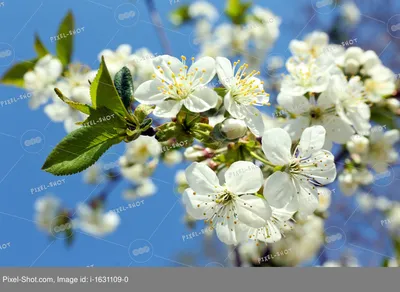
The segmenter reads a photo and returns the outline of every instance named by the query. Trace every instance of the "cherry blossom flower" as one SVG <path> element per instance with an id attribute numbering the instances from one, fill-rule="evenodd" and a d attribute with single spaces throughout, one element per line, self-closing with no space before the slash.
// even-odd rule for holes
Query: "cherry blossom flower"
<path id="1" fill-rule="evenodd" d="M 144 104 L 155 104 L 156 107 L 153 113 L 157 116 L 167 118 L 175 117 L 183 105 L 192 112 L 203 112 L 215 107 L 218 101 L 218 96 L 216 92 L 206 86 L 215 76 L 215 59 L 208 57 L 202 58 L 195 62 L 193 57 L 190 69 L 186 64 L 186 57 L 182 56 L 182 61 L 170 56 L 164 55 L 153 59 L 154 73 L 154 80 L 147 81 L 140 85 L 135 92 L 135 99 Z"/>
<path id="2" fill-rule="evenodd" d="M 77 224 L 83 231 L 96 236 L 101 236 L 106 235 L 112 232 L 116 229 L 119 224 L 120 220 L 119 216 L 113 211 L 105 212 L 101 206 L 94 208 L 82 203 L 77 206 L 77 213 L 78 217 Z"/>
<path id="3" fill-rule="evenodd" d="M 217 73 L 220 81 L 228 91 L 224 98 L 224 106 L 231 116 L 237 119 L 243 120 L 254 135 L 261 136 L 264 130 L 264 126 L 262 116 L 259 110 L 253 106 L 258 106 L 267 105 L 269 100 L 269 96 L 264 89 L 263 82 L 256 77 L 260 73 L 254 70 L 247 75 L 246 70 L 249 65 L 243 64 L 236 70 L 240 63 L 240 61 L 234 63 L 232 68 L 232 63 L 227 58 L 217 57 Z"/>
<path id="4" fill-rule="evenodd" d="M 266 200 L 254 195 L 261 188 L 263 181 L 263 176 L 260 168 L 249 162 L 239 161 L 232 164 L 225 174 L 225 184 L 221 186 L 218 178 L 214 171 L 204 164 L 198 163 L 193 163 L 186 171 L 186 177 L 190 188 L 186 189 L 183 195 L 183 199 L 187 211 L 190 215 L 198 220 L 205 219 L 207 223 L 214 227 L 218 236 L 221 241 L 227 244 L 238 244 L 240 237 L 238 226 L 242 223 L 255 228 L 258 228 L 266 225 L 271 216 L 271 209 Z"/>
<path id="5" fill-rule="evenodd" d="M 60 77 L 63 69 L 61 62 L 56 58 L 50 55 L 46 55 L 37 62 L 33 70 L 28 72 L 24 76 L 24 85 L 27 91 L 31 92 L 32 96 L 29 101 L 29 105 L 32 109 L 36 109 L 41 105 L 47 102 L 53 93 L 54 85 L 59 77 Z"/>
<path id="6" fill-rule="evenodd" d="M 262 148 L 268 160 L 273 164 L 282 167 L 267 178 L 264 188 L 264 196 L 271 205 L 277 208 L 282 208 L 286 207 L 291 211 L 298 211 L 306 215 L 312 214 L 318 206 L 318 191 L 317 186 L 321 186 L 333 182 L 336 177 L 336 169 L 334 161 L 334 156 L 328 151 L 322 150 L 325 140 L 326 130 L 321 126 L 314 126 L 304 130 L 299 143 L 293 153 L 291 151 L 292 142 L 288 133 L 284 130 L 279 128 L 266 131 L 262 139 Z"/>

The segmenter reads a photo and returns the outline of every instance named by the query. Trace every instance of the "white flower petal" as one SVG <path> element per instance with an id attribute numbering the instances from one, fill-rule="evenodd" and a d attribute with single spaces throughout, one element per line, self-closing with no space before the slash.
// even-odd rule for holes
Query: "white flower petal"
<path id="1" fill-rule="evenodd" d="M 300 157 L 308 157 L 312 153 L 322 149 L 323 145 L 324 145 L 326 132 L 324 127 L 320 126 L 314 126 L 305 129 L 302 135 L 299 143 L 298 148 L 300 152 Z"/>
<path id="2" fill-rule="evenodd" d="M 208 195 L 217 193 L 221 191 L 221 187 L 217 176 L 214 171 L 212 171 L 209 167 L 204 164 L 194 162 L 185 170 L 186 178 L 190 187 L 197 193 L 203 195 L 208 196 Z"/>
<path id="3" fill-rule="evenodd" d="M 216 71 L 218 75 L 218 77 L 220 81 L 225 87 L 229 89 L 230 88 L 230 84 L 234 81 L 234 73 L 233 68 L 231 63 L 227 58 L 221 57 L 217 57 L 216 62 Z"/>
<path id="4" fill-rule="evenodd" d="M 262 138 L 262 148 L 267 158 L 271 162 L 276 165 L 284 165 L 289 163 L 291 159 L 291 147 L 292 143 L 291 139 L 289 135 L 285 130 L 279 128 L 275 128 L 265 132 Z"/>
<path id="5" fill-rule="evenodd" d="M 312 178 L 320 184 L 325 185 L 331 183 L 335 180 L 336 176 L 336 167 L 334 161 L 334 156 L 329 151 L 323 150 L 319 151 L 311 154 L 310 158 L 301 162 L 300 165 L 301 168 L 303 164 L 308 166 L 303 168 L 301 174 L 305 175 Z M 309 166 L 312 162 L 315 166 L 310 168 Z"/>
<path id="6" fill-rule="evenodd" d="M 163 101 L 165 97 L 159 90 L 158 87 L 162 85 L 161 81 L 155 80 L 151 80 L 143 83 L 137 88 L 134 94 L 134 98 L 140 102 L 144 104 L 155 104 L 159 103 Z"/>
<path id="7" fill-rule="evenodd" d="M 288 132 L 293 141 L 299 140 L 301 136 L 301 135 L 306 128 L 310 126 L 310 120 L 308 117 L 300 116 L 295 119 L 289 119 L 283 128 Z"/>
<path id="8" fill-rule="evenodd" d="M 289 203 L 290 203 L 292 199 L 295 192 L 294 186 L 291 178 L 289 174 L 279 171 L 272 174 L 266 181 L 264 188 L 264 196 L 267 200 L 270 205 L 277 208 L 281 208 L 285 207 Z"/>
<path id="9" fill-rule="evenodd" d="M 181 69 L 186 70 L 184 66 L 185 66 L 180 60 L 174 57 L 167 55 L 161 55 L 163 56 L 156 57 L 153 61 L 153 63 L 154 71 L 156 75 L 160 80 L 164 80 L 171 84 L 173 83 L 173 81 L 172 74 L 179 75 Z M 160 72 L 161 69 L 163 73 Z"/>
<path id="10" fill-rule="evenodd" d="M 154 115 L 158 117 L 167 118 L 172 118 L 176 117 L 182 106 L 182 102 L 174 100 L 167 100 L 158 104 L 155 108 L 153 112 Z"/>
<path id="11" fill-rule="evenodd" d="M 399 135 L 399 130 L 393 129 L 395 130 L 390 130 L 386 132 L 383 136 L 383 141 L 384 139 L 385 144 L 392 145 L 399 141 L 400 136 Z"/>
<path id="12" fill-rule="evenodd" d="M 224 100 L 224 105 L 226 109 L 231 115 L 233 117 L 237 119 L 245 119 L 247 114 L 247 107 L 248 106 L 237 103 L 231 96 L 231 93 L 229 92 L 225 95 Z"/>
<path id="13" fill-rule="evenodd" d="M 247 126 L 250 130 L 256 137 L 260 137 L 263 135 L 265 127 L 264 128 L 264 123 L 262 115 L 260 111 L 254 107 L 250 106 L 247 107 L 248 113 L 244 120 Z"/>
<path id="14" fill-rule="evenodd" d="M 210 88 L 206 87 L 200 87 L 202 88 L 197 88 L 189 97 L 183 100 L 183 103 L 188 110 L 198 113 L 199 112 L 203 112 L 215 107 L 217 104 L 219 99 L 218 95 L 215 91 Z"/>
<path id="15" fill-rule="evenodd" d="M 219 222 L 216 226 L 216 233 L 219 239 L 226 244 L 231 245 L 236 245 L 238 242 L 238 238 L 236 228 L 236 224 L 234 224 L 234 219 L 233 214 L 229 214 L 230 216 L 229 215 L 230 218 L 223 222 Z"/>
<path id="16" fill-rule="evenodd" d="M 293 96 L 281 93 L 277 96 L 277 100 L 278 104 L 282 106 L 284 109 L 290 113 L 296 114 L 298 115 L 303 113 L 308 112 L 311 106 L 309 101 L 306 97 L 302 96 Z"/>
<path id="17" fill-rule="evenodd" d="M 208 219 L 211 218 L 215 211 L 210 207 L 215 207 L 216 203 L 211 200 L 214 199 L 214 196 L 208 197 L 208 195 L 203 195 L 200 193 L 195 194 L 192 189 L 188 188 L 183 192 L 182 197 L 183 203 L 185 204 L 186 210 L 189 214 L 189 215 L 198 220 Z"/>
<path id="18" fill-rule="evenodd" d="M 238 219 L 242 222 L 252 227 L 257 228 L 264 226 L 271 217 L 272 212 L 271 208 L 265 199 L 263 199 L 254 195 L 243 195 L 237 199 L 235 203 Z"/>
<path id="19" fill-rule="evenodd" d="M 326 138 L 336 143 L 340 144 L 344 144 L 348 142 L 353 134 L 355 133 L 354 129 L 339 117 L 333 116 L 329 116 L 331 117 L 324 118 L 323 121 L 322 125 L 325 127 L 326 131 Z"/>
<path id="20" fill-rule="evenodd" d="M 198 84 L 203 85 L 204 85 L 210 82 L 214 77 L 216 73 L 216 63 L 214 59 L 210 57 L 203 57 L 199 59 L 199 60 L 192 64 L 188 72 L 188 74 L 192 74 L 197 76 L 198 77 L 192 82 L 196 84 L 198 83 L 195 80 L 199 80 Z"/>
<path id="21" fill-rule="evenodd" d="M 244 161 L 237 161 L 231 165 L 225 174 L 225 178 L 226 184 L 228 189 L 235 194 L 243 194 L 256 193 L 261 187 L 263 183 L 263 175 L 261 169 L 257 166 L 250 162 Z"/>
<path id="22" fill-rule="evenodd" d="M 310 215 L 317 209 L 319 205 L 318 194 L 317 188 L 306 182 L 302 183 L 295 181 L 297 192 L 296 198 L 298 202 L 298 211 L 304 215 Z"/>

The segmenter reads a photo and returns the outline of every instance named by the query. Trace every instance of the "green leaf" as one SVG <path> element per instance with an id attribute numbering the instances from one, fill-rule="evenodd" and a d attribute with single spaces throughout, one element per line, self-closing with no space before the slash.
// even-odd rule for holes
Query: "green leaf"
<path id="1" fill-rule="evenodd" d="M 63 94 L 58 88 L 56 88 L 54 89 L 58 97 L 64 102 L 73 108 L 81 112 L 89 115 L 91 111 L 92 107 L 88 105 L 77 102 L 71 100 L 65 96 Z"/>
<path id="2" fill-rule="evenodd" d="M 230 18 L 233 23 L 239 25 L 245 24 L 247 10 L 251 7 L 252 3 L 251 2 L 241 3 L 241 0 L 227 0 L 227 5 L 225 11 L 226 15 Z"/>
<path id="3" fill-rule="evenodd" d="M 393 238 L 393 243 L 396 256 L 398 262 L 400 262 L 400 238 Z"/>
<path id="4" fill-rule="evenodd" d="M 114 84 L 117 91 L 126 109 L 129 109 L 133 100 L 132 100 L 134 89 L 132 76 L 130 71 L 127 67 L 123 67 L 115 76 L 114 80 Z"/>
<path id="5" fill-rule="evenodd" d="M 105 63 L 104 57 L 102 57 L 100 67 L 96 76 L 91 85 L 90 90 L 92 105 L 94 108 L 105 107 L 119 114 L 124 117 L 130 116 L 121 100 L 115 87 L 109 72 Z"/>
<path id="6" fill-rule="evenodd" d="M 177 26 L 179 26 L 190 21 L 192 19 L 189 13 L 189 5 L 182 5 L 182 6 L 178 8 L 171 12 L 169 18 L 172 23 Z"/>
<path id="7" fill-rule="evenodd" d="M 386 126 L 391 129 L 396 129 L 398 128 L 394 114 L 389 110 L 383 107 L 372 107 L 371 110 L 371 120 L 383 126 Z"/>
<path id="8" fill-rule="evenodd" d="M 137 119 L 139 123 L 142 123 L 149 114 L 154 110 L 155 106 L 149 105 L 141 104 L 137 106 L 134 112 L 134 114 Z"/>
<path id="9" fill-rule="evenodd" d="M 228 90 L 225 88 L 216 87 L 215 89 L 214 87 L 214 91 L 221 97 L 224 98 L 226 95 Z"/>
<path id="10" fill-rule="evenodd" d="M 105 123 L 107 123 L 107 126 L 111 126 L 115 128 L 116 129 L 125 129 L 127 128 L 127 124 L 125 120 L 121 117 L 108 108 L 102 107 L 97 109 L 91 108 L 90 109 L 90 114 L 88 118 L 84 121 L 81 124 L 85 126 L 91 126 L 100 124 Z"/>
<path id="11" fill-rule="evenodd" d="M 86 120 L 84 126 L 74 131 L 64 138 L 53 150 L 47 158 L 42 168 L 44 170 L 55 175 L 68 175 L 80 172 L 94 164 L 102 155 L 106 151 L 112 146 L 123 141 L 126 134 L 126 125 L 124 120 L 116 114 L 106 108 L 102 108 L 97 110 L 92 110 L 91 116 Z M 112 115 L 111 119 L 107 118 Z"/>
<path id="12" fill-rule="evenodd" d="M 74 17 L 71 11 L 69 11 L 61 23 L 59 27 L 57 36 L 61 38 L 56 42 L 56 53 L 61 62 L 64 66 L 68 65 L 71 61 L 72 54 L 73 50 L 73 45 L 74 39 L 70 32 L 74 31 Z"/>
<path id="13" fill-rule="evenodd" d="M 388 258 L 384 258 L 381 264 L 381 267 L 389 267 L 389 259 Z"/>
<path id="14" fill-rule="evenodd" d="M 1 83 L 9 85 L 13 85 L 19 87 L 24 88 L 24 77 L 25 73 L 34 69 L 36 63 L 37 63 L 38 59 L 34 59 L 29 61 L 24 61 L 16 64 L 6 72 L 3 76 L 1 80 Z"/>
<path id="15" fill-rule="evenodd" d="M 42 42 L 40 38 L 36 33 L 35 36 L 34 48 L 38 56 L 38 58 L 41 58 L 49 54 L 49 52 L 46 48 Z"/>

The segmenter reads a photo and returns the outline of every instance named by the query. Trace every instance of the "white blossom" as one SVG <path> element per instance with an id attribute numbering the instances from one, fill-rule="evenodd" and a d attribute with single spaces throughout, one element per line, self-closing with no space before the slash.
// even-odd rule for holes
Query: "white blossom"
<path id="1" fill-rule="evenodd" d="M 36 200 L 35 205 L 35 221 L 39 228 L 47 232 L 51 233 L 54 224 L 54 220 L 57 216 L 62 203 L 60 201 L 58 198 L 51 196 L 46 196 Z"/>
<path id="2" fill-rule="evenodd" d="M 207 19 L 209 21 L 216 21 L 219 16 L 219 14 L 217 10 L 213 5 L 206 1 L 196 1 L 189 6 L 189 15 L 193 18 L 203 17 Z"/>
<path id="3" fill-rule="evenodd" d="M 151 179 L 145 179 L 139 184 L 134 187 L 124 191 L 123 195 L 124 199 L 129 200 L 133 200 L 154 195 L 157 191 L 157 186 L 153 183 Z"/>
<path id="4" fill-rule="evenodd" d="M 125 66 L 133 73 L 135 62 L 135 57 L 132 53 L 132 49 L 130 45 L 126 44 L 122 44 L 114 51 L 108 49 L 104 50 L 99 53 L 98 58 L 100 61 L 102 56 L 104 57 L 107 68 L 109 72 L 112 77 Z"/>
<path id="5" fill-rule="evenodd" d="M 256 193 L 262 186 L 263 179 L 262 170 L 250 162 L 239 161 L 232 164 L 225 174 L 225 184 L 221 187 L 218 177 L 210 168 L 203 164 L 199 163 L 193 163 L 186 171 L 186 177 L 190 188 L 186 189 L 183 195 L 183 200 L 185 204 L 187 212 L 193 217 L 199 220 L 205 219 L 208 223 L 216 229 L 217 235 L 221 241 L 227 244 L 238 244 L 240 237 L 238 226 L 241 224 L 245 224 L 255 228 L 264 227 L 271 216 L 271 209 L 265 200 L 252 194 Z"/>
<path id="6" fill-rule="evenodd" d="M 88 80 L 90 72 L 87 68 L 79 64 L 75 64 L 70 66 L 66 76 L 56 83 L 54 87 L 58 88 L 64 95 L 73 101 L 85 104 L 91 104 L 90 92 L 90 88 Z M 75 124 L 84 120 L 88 116 L 73 108 L 65 103 L 53 92 L 52 96 L 53 102 L 45 106 L 44 111 L 53 122 L 63 122 L 65 130 L 69 133 L 81 126 Z"/>
<path id="7" fill-rule="evenodd" d="M 135 92 L 135 99 L 144 104 L 156 104 L 153 114 L 159 117 L 169 118 L 175 117 L 183 105 L 192 112 L 203 112 L 215 107 L 218 101 L 218 96 L 216 92 L 206 86 L 215 76 L 215 59 L 208 57 L 204 57 L 195 62 L 193 57 L 190 69 L 186 64 L 186 57 L 182 56 L 182 62 L 176 58 L 165 55 L 153 59 L 154 73 L 154 80 L 146 81 L 137 88 Z"/>
<path id="8" fill-rule="evenodd" d="M 243 64 L 236 70 L 237 67 L 240 63 L 240 61 L 234 63 L 232 68 L 232 63 L 227 58 L 217 57 L 217 73 L 220 81 L 228 91 L 224 98 L 224 106 L 231 116 L 237 119 L 243 120 L 254 135 L 261 136 L 264 131 L 264 126 L 261 112 L 253 106 L 260 106 L 267 105 L 269 100 L 269 95 L 265 92 L 262 81 L 256 77 L 260 73 L 256 71 L 253 71 L 247 74 L 246 71 L 248 64 Z"/>
<path id="9" fill-rule="evenodd" d="M 393 145 L 399 141 L 399 132 L 397 129 L 391 130 L 384 132 L 383 127 L 377 126 L 371 129 L 370 141 L 370 145 L 367 160 L 368 162 L 377 172 L 382 173 L 388 170 L 388 165 L 393 163 L 397 161 L 399 155 Z"/>
<path id="10" fill-rule="evenodd" d="M 120 218 L 116 213 L 112 211 L 104 212 L 103 208 L 101 207 L 94 208 L 85 204 L 81 203 L 77 206 L 77 215 L 78 217 L 77 224 L 83 231 L 92 235 L 99 236 L 103 236 L 108 234 L 112 232 L 116 229 L 120 222 Z"/>
<path id="11" fill-rule="evenodd" d="M 266 131 L 262 139 L 262 148 L 268 160 L 273 164 L 282 167 L 279 171 L 274 172 L 271 176 L 267 178 L 264 188 L 264 196 L 271 205 L 277 208 L 287 207 L 288 210 L 294 211 L 298 211 L 302 214 L 308 215 L 313 213 L 318 206 L 318 191 L 317 186 L 321 186 L 333 182 L 336 177 L 336 169 L 334 161 L 334 156 L 328 151 L 322 150 L 325 140 L 326 130 L 321 126 L 314 126 L 304 130 L 299 143 L 293 153 L 291 153 L 292 142 L 290 136 L 285 130 L 278 128 Z"/>
<path id="12" fill-rule="evenodd" d="M 361 13 L 357 6 L 354 2 L 350 1 L 348 1 L 343 4 L 341 8 L 342 15 L 347 24 L 348 24 L 352 26 L 357 25 L 360 21 L 361 17 Z"/>
<path id="13" fill-rule="evenodd" d="M 29 102 L 29 106 L 33 109 L 37 108 L 41 105 L 47 102 L 52 95 L 54 91 L 54 85 L 59 77 L 60 77 L 63 69 L 62 63 L 56 58 L 50 55 L 46 55 L 39 60 L 35 65 L 34 69 L 25 73 L 24 78 L 24 83 L 25 89 L 31 93 L 32 95 Z"/>
<path id="14" fill-rule="evenodd" d="M 307 92 L 318 93 L 325 91 L 329 85 L 330 77 L 329 70 L 330 66 L 322 61 L 324 58 L 315 59 L 311 57 L 306 58 L 292 57 L 287 61 L 286 65 L 289 75 L 285 76 L 282 82 L 281 92 L 288 95 L 299 96 L 306 94 Z"/>

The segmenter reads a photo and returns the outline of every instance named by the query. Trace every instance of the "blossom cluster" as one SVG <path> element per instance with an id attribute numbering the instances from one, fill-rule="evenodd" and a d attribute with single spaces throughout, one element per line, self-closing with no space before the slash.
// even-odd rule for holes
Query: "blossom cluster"
<path id="1" fill-rule="evenodd" d="M 292 40 L 288 46 L 292 55 L 285 63 L 287 74 L 281 77 L 276 103 L 266 91 L 268 81 L 259 70 L 267 53 L 279 35 L 280 19 L 268 10 L 257 6 L 252 7 L 243 23 L 239 20 L 214 26 L 218 18 L 218 12 L 209 2 L 199 1 L 189 6 L 187 13 L 195 22 L 195 42 L 201 47 L 198 56 L 189 58 L 154 54 L 144 48 L 133 53 L 130 45 L 121 45 L 114 51 L 106 49 L 99 54 L 102 70 L 93 70 L 82 64 L 63 65 L 55 56 L 48 55 L 41 57 L 32 70 L 24 74 L 24 86 L 31 96 L 30 105 L 35 108 L 45 104 L 44 111 L 54 122 L 63 122 L 67 132 L 104 123 L 123 122 L 109 128 L 120 130 L 117 138 L 126 143 L 126 152 L 113 163 L 118 167 L 118 173 L 102 167 L 101 161 L 89 167 L 84 177 L 88 183 L 98 184 L 100 175 L 111 181 L 123 178 L 130 182 L 123 194 L 125 200 L 134 200 L 156 194 L 158 190 L 153 175 L 160 162 L 170 166 L 180 164 L 184 158 L 192 164 L 178 172 L 175 179 L 175 187 L 181 198 L 187 214 L 185 219 L 188 223 L 203 220 L 224 244 L 238 246 L 244 261 L 251 265 L 261 264 L 259 246 L 268 244 L 270 253 L 282 255 L 273 260 L 283 265 L 296 265 L 311 258 L 324 243 L 324 223 L 331 200 L 331 191 L 327 186 L 337 179 L 343 194 L 351 195 L 364 186 L 371 185 L 378 177 L 373 173 L 384 174 L 399 159 L 395 146 L 399 139 L 399 131 L 376 125 L 374 114 L 399 115 L 400 102 L 394 97 L 397 89 L 395 74 L 384 65 L 376 53 L 356 47 L 330 44 L 327 33 L 315 31 L 301 40 Z M 50 234 L 67 224 L 96 236 L 107 235 L 119 225 L 117 213 L 105 211 L 106 196 L 102 194 L 86 204 L 79 204 L 75 213 L 62 208 L 59 200 L 52 197 L 38 199 L 36 206 L 36 220 L 41 228 Z M 92 83 L 103 74 L 115 83 L 105 84 L 115 90 L 117 97 L 123 99 L 124 92 L 117 92 L 117 77 L 121 70 L 129 71 L 128 101 L 116 109 L 106 103 L 113 119 L 90 119 L 89 113 L 99 111 L 93 101 Z M 398 224 L 398 203 L 391 208 L 382 200 L 373 204 L 383 206 L 388 218 Z M 352 5 L 344 8 L 347 21 L 353 24 L 359 21 Z M 272 104 L 276 107 L 275 119 L 263 112 Z M 359 205 L 368 206 L 371 198 L 361 197 Z M 341 147 L 344 157 L 333 154 L 335 147 Z M 280 252 L 294 249 L 303 251 L 286 253 Z M 59 99 L 61 91 L 69 100 Z M 339 173 L 339 163 L 344 167 Z"/>

